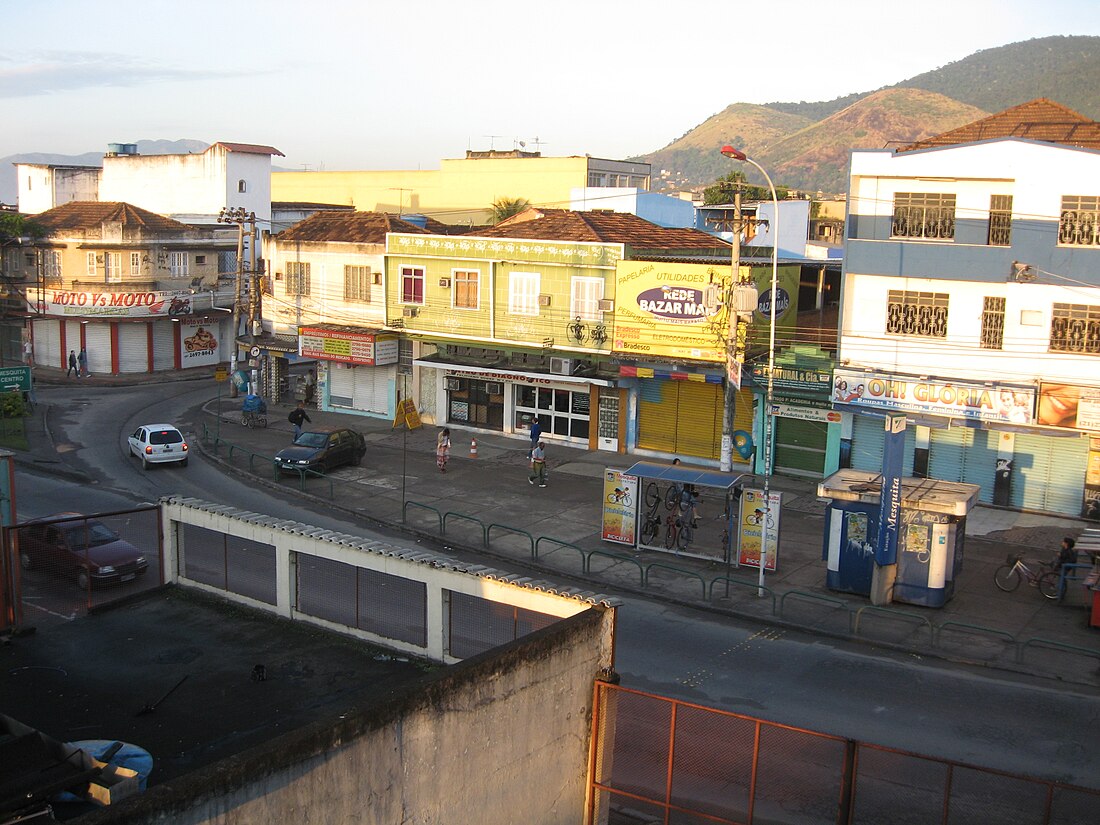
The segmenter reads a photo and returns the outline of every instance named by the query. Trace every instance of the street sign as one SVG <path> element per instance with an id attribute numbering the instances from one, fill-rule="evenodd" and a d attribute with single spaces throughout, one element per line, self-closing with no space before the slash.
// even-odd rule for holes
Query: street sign
<path id="1" fill-rule="evenodd" d="M 227 380 L 228 374 L 227 369 L 220 366 L 216 368 L 214 377 L 216 381 L 223 382 Z"/>
<path id="2" fill-rule="evenodd" d="M 27 392 L 31 391 L 31 368 L 27 366 L 12 367 L 0 368 L 0 386 L 3 390 Z"/>
<path id="3" fill-rule="evenodd" d="M 260 346 L 252 346 L 249 351 L 250 356 L 254 358 L 259 356 L 261 352 Z"/>
<path id="4" fill-rule="evenodd" d="M 414 400 L 410 396 L 398 402 L 393 427 L 394 428 L 404 425 L 410 429 L 415 429 L 420 427 L 422 423 Z"/>

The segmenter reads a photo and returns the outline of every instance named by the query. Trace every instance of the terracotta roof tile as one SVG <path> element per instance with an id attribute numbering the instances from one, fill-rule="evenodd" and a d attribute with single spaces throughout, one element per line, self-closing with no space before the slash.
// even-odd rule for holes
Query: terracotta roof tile
<path id="1" fill-rule="evenodd" d="M 433 234 L 428 230 L 386 213 L 368 212 L 322 211 L 318 212 L 275 235 L 276 239 L 285 241 L 363 243 L 384 244 L 387 232 Z"/>
<path id="2" fill-rule="evenodd" d="M 185 224 L 124 202 L 74 201 L 51 209 L 34 216 L 34 222 L 49 233 L 67 230 L 99 228 L 103 223 L 121 223 L 123 227 L 141 227 L 149 231 L 164 232 L 182 232 L 193 228 Z"/>
<path id="3" fill-rule="evenodd" d="M 213 146 L 220 146 L 231 152 L 274 155 L 285 157 L 283 153 L 271 146 L 229 142 L 221 141 L 217 141 Z"/>
<path id="4" fill-rule="evenodd" d="M 728 252 L 730 244 L 715 236 L 697 229 L 661 227 L 633 214 L 607 211 L 574 211 L 562 209 L 543 209 L 531 208 L 492 227 L 476 229 L 465 234 L 498 238 L 519 238 L 545 240 L 587 242 L 622 243 L 636 250 L 722 250 Z"/>
<path id="5" fill-rule="evenodd" d="M 933 137 L 928 138 L 900 148 L 899 152 L 1003 138 L 1017 138 L 1041 141 L 1091 149 L 1100 149 L 1100 124 L 1060 104 L 1045 98 L 1039 98 Z"/>

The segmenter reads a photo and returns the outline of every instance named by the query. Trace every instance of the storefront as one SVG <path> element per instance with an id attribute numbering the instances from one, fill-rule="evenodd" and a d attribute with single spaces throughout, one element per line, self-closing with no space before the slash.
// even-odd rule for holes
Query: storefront
<path id="1" fill-rule="evenodd" d="M 398 352 L 398 336 L 392 333 L 331 325 L 300 327 L 297 366 L 288 364 L 288 391 L 296 398 L 301 392 L 303 401 L 310 390 L 308 382 L 315 379 L 317 397 L 322 409 L 353 412 L 380 417 L 392 417 L 396 408 L 396 387 Z M 289 378 L 298 378 L 291 389 Z M 312 375 L 315 360 L 316 376 Z"/>

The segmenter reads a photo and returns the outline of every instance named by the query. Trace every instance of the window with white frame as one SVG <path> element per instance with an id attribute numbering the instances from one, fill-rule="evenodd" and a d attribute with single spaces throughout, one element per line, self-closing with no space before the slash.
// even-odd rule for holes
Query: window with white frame
<path id="1" fill-rule="evenodd" d="M 897 192 L 894 197 L 894 206 L 891 236 L 898 237 L 944 240 L 954 239 L 956 198 L 955 194 L 923 193 L 911 193 Z"/>
<path id="2" fill-rule="evenodd" d="M 169 265 L 170 276 L 175 277 L 181 277 L 189 275 L 189 254 L 186 252 L 170 252 Z"/>
<path id="3" fill-rule="evenodd" d="M 480 272 L 476 270 L 453 270 L 453 306 L 457 308 L 470 309 L 479 309 L 479 290 Z"/>
<path id="4" fill-rule="evenodd" d="M 5 271 L 9 274 L 13 274 L 21 268 L 20 250 L 12 248 L 4 251 L 4 265 Z"/>
<path id="5" fill-rule="evenodd" d="M 46 279 L 47 283 L 60 281 L 62 277 L 62 259 L 60 250 L 45 250 L 43 253 L 43 272 Z"/>
<path id="6" fill-rule="evenodd" d="M 508 313 L 516 315 L 538 316 L 539 312 L 539 304 L 540 274 L 527 272 L 509 272 L 509 290 Z"/>
<path id="7" fill-rule="evenodd" d="M 602 321 L 602 314 L 599 310 L 599 302 L 603 297 L 604 291 L 604 279 L 596 277 L 573 277 L 571 285 L 571 302 L 570 317 L 588 321 Z"/>
<path id="8" fill-rule="evenodd" d="M 947 332 L 949 294 L 941 293 L 895 290 L 888 290 L 886 330 L 888 334 L 922 337 L 946 338 Z"/>
<path id="9" fill-rule="evenodd" d="M 1100 196 L 1063 196 L 1059 223 L 1058 244 L 1077 246 L 1100 246 Z"/>
<path id="10" fill-rule="evenodd" d="M 371 267 L 358 265 L 344 265 L 344 297 L 346 301 L 363 302 L 369 302 L 371 298 Z"/>
<path id="11" fill-rule="evenodd" d="M 287 295 L 306 296 L 310 295 L 310 262 L 286 262 L 286 273 L 285 290 Z"/>
<path id="12" fill-rule="evenodd" d="M 96 277 L 96 260 L 97 256 L 95 252 L 86 252 L 86 273 L 88 277 Z"/>
<path id="13" fill-rule="evenodd" d="M 141 273 L 141 252 L 131 252 L 129 256 L 129 272 L 130 276 L 139 276 Z"/>
<path id="14" fill-rule="evenodd" d="M 405 304 L 424 305 L 425 268 L 421 267 L 409 266 L 401 266 L 400 273 L 401 302 Z"/>
<path id="15" fill-rule="evenodd" d="M 109 252 L 104 254 L 105 274 L 105 281 L 108 283 L 120 282 L 122 278 L 122 255 L 118 252 Z"/>

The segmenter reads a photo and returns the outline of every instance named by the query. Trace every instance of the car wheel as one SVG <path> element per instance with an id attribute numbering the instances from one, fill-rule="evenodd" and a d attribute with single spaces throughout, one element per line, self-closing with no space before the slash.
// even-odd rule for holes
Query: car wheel
<path id="1" fill-rule="evenodd" d="M 361 466 L 362 461 L 363 457 L 363 454 L 359 453 L 353 457 L 352 463 L 356 466 Z"/>
<path id="2" fill-rule="evenodd" d="M 33 561 L 30 555 L 26 551 L 20 553 L 20 561 L 23 570 L 28 571 L 33 569 Z"/>
<path id="3" fill-rule="evenodd" d="M 77 579 L 78 587 L 83 591 L 87 592 L 90 587 L 90 577 L 88 571 L 82 567 L 78 572 Z"/>
<path id="4" fill-rule="evenodd" d="M 148 471 L 150 468 L 150 464 L 144 454 L 141 459 L 142 461 L 142 469 Z"/>
<path id="5" fill-rule="evenodd" d="M 188 458 L 185 457 L 181 462 L 180 461 L 181 466 L 185 467 L 188 466 Z"/>

